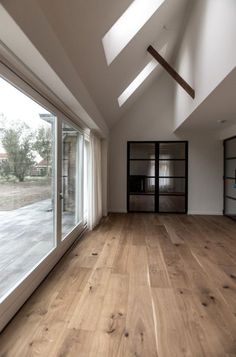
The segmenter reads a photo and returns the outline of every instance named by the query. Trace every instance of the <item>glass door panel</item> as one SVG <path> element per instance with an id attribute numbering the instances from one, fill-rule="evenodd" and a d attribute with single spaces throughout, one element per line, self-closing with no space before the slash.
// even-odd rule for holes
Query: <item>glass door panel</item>
<path id="1" fill-rule="evenodd" d="M 155 161 L 153 160 L 144 160 L 146 161 L 140 160 L 136 160 L 134 161 L 130 161 L 130 175 L 149 176 L 155 176 Z"/>
<path id="2" fill-rule="evenodd" d="M 129 192 L 132 193 L 155 194 L 155 178 L 149 178 L 141 176 L 131 176 L 129 182 Z"/>
<path id="3" fill-rule="evenodd" d="M 141 212 L 154 212 L 155 210 L 155 196 L 153 195 L 130 195 L 129 198 L 130 201 L 129 204 L 130 211 Z"/>
<path id="4" fill-rule="evenodd" d="M 181 178 L 160 178 L 159 181 L 159 193 L 164 194 L 185 194 L 185 184 L 186 180 Z"/>
<path id="5" fill-rule="evenodd" d="M 144 186 L 145 178 L 142 176 L 131 176 L 129 180 L 129 192 L 132 193 L 139 193 L 144 192 Z"/>
<path id="6" fill-rule="evenodd" d="M 0 182 L 0 299 L 23 280 L 55 246 L 54 221 L 54 195 L 54 170 L 55 162 L 54 149 L 55 145 L 54 138 L 54 129 L 57 118 L 5 80 L 0 78 Z"/>
<path id="7" fill-rule="evenodd" d="M 185 211 L 185 197 L 183 196 L 174 196 L 168 195 L 164 196 L 162 194 L 159 198 L 159 212 L 172 213 L 184 213 Z"/>
<path id="8" fill-rule="evenodd" d="M 159 212 L 187 212 L 187 142 L 130 142 L 128 145 L 128 183 L 127 190 L 128 197 L 127 199 L 128 211 Z"/>
<path id="9" fill-rule="evenodd" d="M 229 178 L 233 178 L 236 179 L 236 159 L 226 159 L 225 168 L 225 176 Z"/>
<path id="10" fill-rule="evenodd" d="M 141 212 L 155 212 L 155 202 L 156 182 L 155 178 L 156 164 L 155 160 L 156 158 L 156 144 L 148 142 L 136 142 L 128 144 L 128 169 L 129 173 L 128 180 L 128 210 L 132 211 Z"/>
<path id="11" fill-rule="evenodd" d="M 87 163 L 85 167 L 89 167 L 89 150 L 84 155 L 84 137 L 79 131 L 69 124 L 62 113 L 25 82 L 18 77 L 1 62 L 0 69 L 0 329 L 6 325 L 15 312 L 42 281 L 46 275 L 83 230 L 83 216 L 87 215 L 88 205 L 84 208 L 83 203 L 89 195 L 89 186 L 84 185 L 83 180 L 87 182 L 89 177 L 88 171 L 84 172 L 84 159 Z M 68 238 L 63 243 L 61 231 Z M 9 78 L 9 82 L 1 77 Z M 63 174 L 61 169 L 63 165 Z"/>
<path id="12" fill-rule="evenodd" d="M 227 139 L 225 142 L 225 158 L 236 158 L 236 138 L 231 138 L 233 139 Z"/>
<path id="13" fill-rule="evenodd" d="M 159 176 L 158 180 L 159 184 L 159 212 L 164 213 L 164 212 L 175 213 L 183 213 L 187 212 L 187 197 L 186 199 L 187 192 L 186 187 L 187 189 L 187 146 L 186 142 L 160 142 L 159 145 Z"/>
<path id="14" fill-rule="evenodd" d="M 185 159 L 186 146 L 185 143 L 173 142 L 171 143 L 160 143 L 159 146 L 159 158 L 162 159 Z"/>
<path id="15" fill-rule="evenodd" d="M 155 143 L 131 143 L 130 146 L 130 159 L 155 159 Z"/>
<path id="16" fill-rule="evenodd" d="M 63 123 L 62 128 L 62 188 L 61 199 L 62 207 L 61 205 L 62 213 L 62 239 L 79 224 L 82 220 L 83 209 L 80 202 L 82 202 L 81 196 L 82 194 L 82 181 L 83 163 L 82 159 L 83 139 L 81 134 L 73 127 L 67 123 Z"/>
<path id="17" fill-rule="evenodd" d="M 84 177 L 83 184 L 84 182 L 83 189 L 83 198 L 84 216 L 84 221 L 87 222 L 88 218 L 89 197 L 89 176 L 90 178 L 89 171 L 89 142 L 88 140 L 84 140 Z"/>
<path id="18" fill-rule="evenodd" d="M 232 218 L 236 219 L 236 137 L 232 138 L 231 138 L 224 141 L 224 214 L 231 217 Z"/>
<path id="19" fill-rule="evenodd" d="M 225 215 L 229 216 L 235 219 L 236 219 L 236 200 L 230 199 L 231 198 L 226 198 L 225 203 Z"/>
<path id="20" fill-rule="evenodd" d="M 225 182 L 225 192 L 226 196 L 231 197 L 235 199 L 236 199 L 236 183 L 235 179 L 226 179 Z"/>
<path id="21" fill-rule="evenodd" d="M 164 160 L 160 160 L 159 163 L 159 176 L 162 177 L 184 177 L 185 175 L 185 160 L 178 161 L 174 160 L 167 160 L 169 161 Z"/>

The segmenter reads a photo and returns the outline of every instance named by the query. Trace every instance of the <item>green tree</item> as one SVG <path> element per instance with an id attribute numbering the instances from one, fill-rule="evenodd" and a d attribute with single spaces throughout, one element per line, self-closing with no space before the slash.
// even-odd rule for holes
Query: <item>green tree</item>
<path id="1" fill-rule="evenodd" d="M 33 142 L 32 140 L 33 136 L 32 132 L 26 124 L 18 125 L 16 124 L 14 128 L 9 128 L 3 129 L 2 138 L 2 145 L 6 152 L 8 157 L 8 161 L 11 173 L 22 183 L 29 172 L 34 163 L 33 148 Z"/>
<path id="2" fill-rule="evenodd" d="M 1 176 L 7 180 L 8 181 L 10 177 L 11 173 L 11 168 L 8 160 L 6 159 L 7 160 L 2 160 L 0 163 L 0 176 Z"/>
<path id="3" fill-rule="evenodd" d="M 51 128 L 48 128 L 42 127 L 37 130 L 35 143 L 34 144 L 34 148 L 42 158 L 46 161 L 47 171 L 47 172 L 48 177 L 50 173 L 49 171 L 49 167 L 51 163 L 52 139 L 52 137 Z"/>

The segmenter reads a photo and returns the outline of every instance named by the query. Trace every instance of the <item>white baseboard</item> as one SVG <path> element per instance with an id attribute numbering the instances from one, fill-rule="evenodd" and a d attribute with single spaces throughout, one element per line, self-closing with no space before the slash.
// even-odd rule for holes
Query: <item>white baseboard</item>
<path id="1" fill-rule="evenodd" d="M 222 212 L 216 211 L 195 211 L 189 210 L 188 213 L 190 215 L 221 215 L 222 217 L 223 213 Z"/>
<path id="2" fill-rule="evenodd" d="M 108 212 L 111 213 L 127 213 L 127 210 L 125 209 L 109 209 Z"/>
<path id="3" fill-rule="evenodd" d="M 219 211 L 210 211 L 198 210 L 200 211 L 189 210 L 188 213 L 190 215 L 223 215 L 223 213 Z M 127 213 L 127 210 L 122 208 L 116 208 L 118 209 L 112 208 L 111 208 L 107 211 L 110 213 Z"/>

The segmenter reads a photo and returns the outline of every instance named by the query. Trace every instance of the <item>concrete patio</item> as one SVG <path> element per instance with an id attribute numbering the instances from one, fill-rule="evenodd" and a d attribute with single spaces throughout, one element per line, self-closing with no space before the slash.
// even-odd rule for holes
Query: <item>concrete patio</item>
<path id="1" fill-rule="evenodd" d="M 54 246 L 53 221 L 53 213 L 51 209 L 51 200 L 47 199 L 12 211 L 0 211 L 0 298 L 30 271 Z M 64 237 L 74 226 L 74 215 L 69 212 L 64 212 L 62 221 L 63 233 Z"/>

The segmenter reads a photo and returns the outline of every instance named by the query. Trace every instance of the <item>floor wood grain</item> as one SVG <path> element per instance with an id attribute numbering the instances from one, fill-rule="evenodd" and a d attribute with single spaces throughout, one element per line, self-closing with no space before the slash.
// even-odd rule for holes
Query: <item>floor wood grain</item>
<path id="1" fill-rule="evenodd" d="M 0 357 L 46 356 L 65 357 L 69 356 L 76 357 L 132 357 L 181 357 L 185 356 L 202 357 L 236 357 L 236 223 L 224 217 L 144 214 L 113 214 L 106 218 L 95 231 L 87 233 L 81 241 L 67 254 L 44 282 L 36 291 L 0 336 Z"/>

